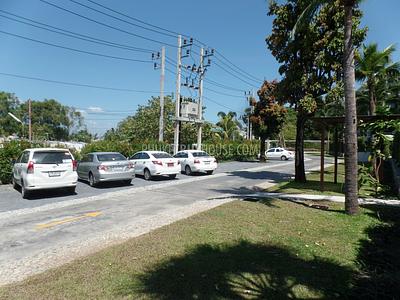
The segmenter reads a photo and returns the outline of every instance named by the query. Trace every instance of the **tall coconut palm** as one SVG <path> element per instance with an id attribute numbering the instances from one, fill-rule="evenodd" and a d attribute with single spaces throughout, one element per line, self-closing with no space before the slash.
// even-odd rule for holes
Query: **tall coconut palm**
<path id="1" fill-rule="evenodd" d="M 357 213 L 359 208 L 358 201 L 358 176 L 357 153 L 357 115 L 356 108 L 355 85 L 354 49 L 352 39 L 353 17 L 353 9 L 359 1 L 355 0 L 342 0 L 345 14 L 344 21 L 344 46 L 343 69 L 344 80 L 345 102 L 345 186 L 345 212 L 352 215 Z M 296 27 L 304 26 L 309 23 L 320 8 L 324 5 L 329 5 L 333 0 L 311 0 L 308 6 L 301 14 L 293 29 L 293 34 L 297 31 Z"/>
<path id="2" fill-rule="evenodd" d="M 221 139 L 226 140 L 235 140 L 239 135 L 240 130 L 241 128 L 241 124 L 237 119 L 237 114 L 234 112 L 230 112 L 226 113 L 224 112 L 220 112 L 217 114 L 220 119 L 216 124 L 218 127 L 219 131 L 217 134 Z"/>
<path id="3" fill-rule="evenodd" d="M 388 80 L 388 76 L 398 75 L 400 72 L 400 66 L 399 62 L 393 63 L 391 57 L 395 49 L 394 45 L 390 45 L 382 51 L 379 51 L 376 42 L 367 46 L 363 46 L 362 52 L 356 56 L 356 77 L 358 81 L 365 82 L 369 100 L 369 115 L 376 115 L 377 99 L 377 90 L 378 84 Z"/>

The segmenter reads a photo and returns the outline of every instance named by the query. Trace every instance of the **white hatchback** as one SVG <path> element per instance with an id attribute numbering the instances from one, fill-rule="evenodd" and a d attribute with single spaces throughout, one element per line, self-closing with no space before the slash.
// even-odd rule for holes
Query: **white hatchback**
<path id="1" fill-rule="evenodd" d="M 21 193 L 23 198 L 28 198 L 31 192 L 35 190 L 67 188 L 69 192 L 74 193 L 77 183 L 78 176 L 76 170 L 77 164 L 72 155 L 68 149 L 46 148 L 37 148 L 35 149 L 26 149 L 20 156 L 13 166 L 13 184 L 16 189 L 19 185 L 21 188 Z"/>
<path id="2" fill-rule="evenodd" d="M 166 152 L 158 151 L 142 151 L 136 153 L 128 159 L 134 164 L 135 174 L 138 175 L 143 175 L 146 180 L 150 180 L 154 176 L 161 176 L 166 175 L 173 180 L 181 170 L 179 161 Z"/>
<path id="3" fill-rule="evenodd" d="M 217 167 L 217 160 L 204 151 L 194 150 L 186 150 L 178 152 L 173 156 L 180 161 L 181 167 L 181 171 L 184 171 L 186 175 L 190 175 L 195 172 L 196 173 L 206 173 L 210 175 L 214 172 Z"/>
<path id="4" fill-rule="evenodd" d="M 294 157 L 294 153 L 283 148 L 278 147 L 276 148 L 271 148 L 265 152 L 266 158 L 269 159 L 275 159 L 286 160 L 293 159 Z"/>

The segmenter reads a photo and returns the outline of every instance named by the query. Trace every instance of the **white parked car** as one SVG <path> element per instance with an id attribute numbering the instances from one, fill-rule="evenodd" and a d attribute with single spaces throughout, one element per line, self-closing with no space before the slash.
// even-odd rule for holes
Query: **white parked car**
<path id="1" fill-rule="evenodd" d="M 74 193 L 77 183 L 78 176 L 76 171 L 77 167 L 77 163 L 68 149 L 44 148 L 38 148 L 34 149 L 26 149 L 20 156 L 14 164 L 13 169 L 13 178 L 12 178 L 14 187 L 21 186 L 21 193 L 23 198 L 28 198 L 31 192 L 35 190 L 66 188 L 69 192 Z"/>
<path id="2" fill-rule="evenodd" d="M 278 147 L 276 148 L 271 148 L 265 152 L 266 158 L 269 159 L 275 159 L 286 160 L 293 159 L 294 157 L 294 153 L 283 148 Z"/>
<path id="3" fill-rule="evenodd" d="M 217 167 L 217 160 L 206 152 L 197 150 L 186 150 L 178 152 L 173 156 L 180 161 L 181 167 L 181 171 L 184 171 L 186 175 L 190 175 L 195 172 L 207 173 L 209 176 L 213 173 Z"/>
<path id="4" fill-rule="evenodd" d="M 154 176 L 161 176 L 166 175 L 173 179 L 179 174 L 181 169 L 179 161 L 166 152 L 158 151 L 142 151 L 136 153 L 128 159 L 134 164 L 135 174 L 138 175 L 143 175 L 146 180 L 150 180 Z"/>

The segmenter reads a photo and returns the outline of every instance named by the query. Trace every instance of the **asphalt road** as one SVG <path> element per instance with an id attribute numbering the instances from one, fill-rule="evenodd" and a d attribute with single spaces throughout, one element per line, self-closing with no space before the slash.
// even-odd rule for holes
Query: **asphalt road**
<path id="1" fill-rule="evenodd" d="M 0 187 L 0 226 L 1 230 L 0 243 L 0 284 L 11 283 L 60 265 L 108 246 L 139 235 L 181 219 L 222 204 L 234 198 L 240 198 L 254 192 L 254 186 L 262 186 L 271 185 L 294 175 L 294 161 L 274 161 L 266 164 L 239 162 L 222 163 L 215 174 L 208 176 L 189 176 L 181 175 L 175 180 L 159 180 L 147 182 L 140 178 L 135 178 L 131 187 L 106 186 L 101 188 L 92 188 L 83 182 L 79 184 L 76 195 L 55 194 L 50 196 L 46 194 L 38 194 L 37 199 L 23 200 L 18 192 L 9 187 Z M 319 157 L 309 157 L 305 163 L 308 170 L 318 168 L 319 164 Z"/>
<path id="2" fill-rule="evenodd" d="M 90 187 L 87 182 L 78 182 L 76 193 L 72 195 L 61 190 L 54 190 L 38 191 L 34 193 L 31 199 L 26 200 L 21 197 L 20 191 L 14 190 L 11 185 L 6 185 L 0 186 L 0 213 L 7 211 L 40 206 L 57 202 L 65 201 L 99 195 L 104 193 L 129 189 L 140 187 L 156 185 L 165 182 L 171 181 L 168 177 L 163 177 L 157 178 L 151 181 L 147 181 L 139 176 L 133 180 L 131 185 L 127 186 L 119 183 L 105 183 L 97 187 Z M 243 169 L 265 166 L 266 165 L 256 162 L 227 162 L 225 163 L 220 163 L 218 168 L 214 174 L 218 174 L 226 172 L 231 172 Z M 271 161 L 267 163 L 268 166 L 281 165 L 284 161 Z M 185 174 L 180 174 L 173 181 L 177 181 L 189 178 Z M 192 175 L 195 176 L 207 176 L 205 175 Z"/>

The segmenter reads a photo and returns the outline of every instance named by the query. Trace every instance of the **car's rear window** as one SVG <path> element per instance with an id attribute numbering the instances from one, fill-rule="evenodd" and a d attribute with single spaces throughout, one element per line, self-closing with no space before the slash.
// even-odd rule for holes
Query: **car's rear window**
<path id="1" fill-rule="evenodd" d="M 55 164 L 70 163 L 72 160 L 71 154 L 67 152 L 55 151 L 41 151 L 39 152 L 34 152 L 33 159 L 34 162 L 38 164 Z"/>
<path id="2" fill-rule="evenodd" d="M 102 162 L 113 161 L 123 161 L 127 159 L 121 154 L 117 153 L 108 153 L 106 154 L 97 154 L 97 157 L 98 161 Z"/>
<path id="3" fill-rule="evenodd" d="M 158 159 L 163 158 L 172 158 L 172 156 L 167 153 L 159 152 L 161 153 L 152 153 L 153 156 Z"/>
<path id="4" fill-rule="evenodd" d="M 209 157 L 209 154 L 203 151 L 198 151 L 200 152 L 192 152 L 193 157 Z"/>

